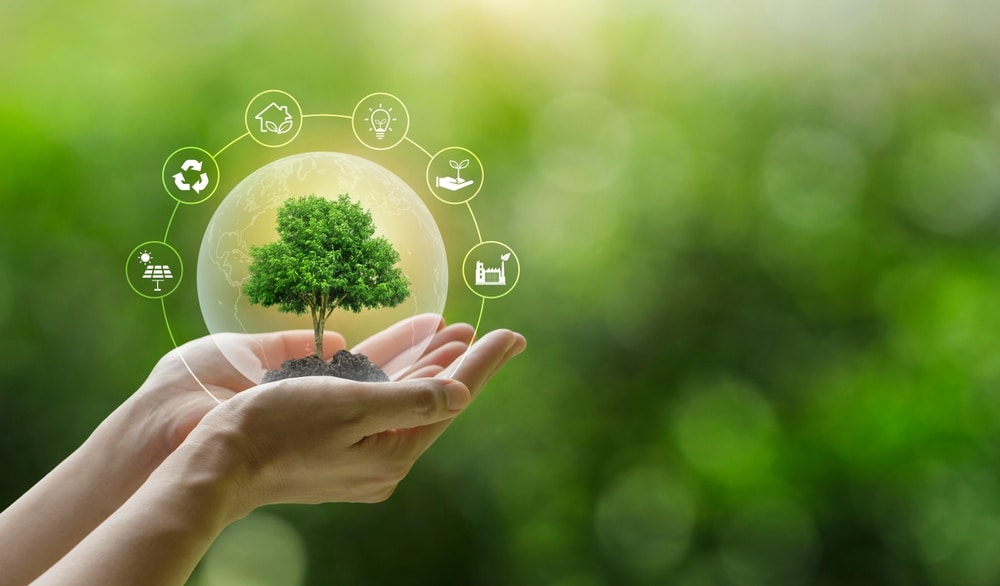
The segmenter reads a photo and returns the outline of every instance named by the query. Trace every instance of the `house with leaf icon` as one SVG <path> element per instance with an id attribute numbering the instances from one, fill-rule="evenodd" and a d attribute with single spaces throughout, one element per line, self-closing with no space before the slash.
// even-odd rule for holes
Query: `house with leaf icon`
<path id="1" fill-rule="evenodd" d="M 267 107 L 254 116 L 260 123 L 261 134 L 271 132 L 279 135 L 287 133 L 293 127 L 293 118 L 289 111 L 287 106 L 280 106 L 272 101 Z"/>

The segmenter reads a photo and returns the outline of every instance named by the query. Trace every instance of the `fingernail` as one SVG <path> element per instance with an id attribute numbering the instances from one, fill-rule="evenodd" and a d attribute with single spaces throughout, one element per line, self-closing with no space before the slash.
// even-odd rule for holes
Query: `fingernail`
<path id="1" fill-rule="evenodd" d="M 445 392 L 446 400 L 448 409 L 452 411 L 459 411 L 465 408 L 471 400 L 471 395 L 468 389 L 463 383 L 457 381 L 453 381 L 446 384 L 443 388 Z"/>

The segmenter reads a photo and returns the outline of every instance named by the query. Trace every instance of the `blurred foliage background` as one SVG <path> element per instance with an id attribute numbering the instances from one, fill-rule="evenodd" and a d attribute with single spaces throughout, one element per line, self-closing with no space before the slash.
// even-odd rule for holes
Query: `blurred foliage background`
<path id="1" fill-rule="evenodd" d="M 264 88 L 286 89 L 310 112 L 350 113 L 359 98 L 381 90 L 402 97 L 412 116 L 410 135 L 431 150 L 459 144 L 476 151 L 487 169 L 487 188 L 472 202 L 486 237 L 505 241 L 517 252 L 525 272 L 511 296 L 487 303 L 483 328 L 511 327 L 526 334 L 530 346 L 418 464 L 391 500 L 383 504 L 268 508 L 229 528 L 191 578 L 194 585 L 458 584 L 634 585 L 983 585 L 1000 583 L 1000 56 L 1000 5 L 987 1 L 647 0 L 246 3 L 179 0 L 7 1 L 0 6 L 0 444 L 2 503 L 11 502 L 80 443 L 105 415 L 131 393 L 170 345 L 158 304 L 135 296 L 121 274 L 123 259 L 137 243 L 159 238 L 173 206 L 158 178 L 164 158 L 181 145 L 219 147 L 240 133 L 246 102 Z M 181 291 L 169 310 L 182 340 L 205 333 L 196 302 L 185 304 Z M 472 320 L 479 305 L 458 283 L 448 301 L 448 319 Z M 170 240 L 198 247 L 204 219 L 180 214 Z M 226 164 L 244 174 L 277 154 L 248 146 Z M 465 250 L 465 218 L 441 223 Z"/>

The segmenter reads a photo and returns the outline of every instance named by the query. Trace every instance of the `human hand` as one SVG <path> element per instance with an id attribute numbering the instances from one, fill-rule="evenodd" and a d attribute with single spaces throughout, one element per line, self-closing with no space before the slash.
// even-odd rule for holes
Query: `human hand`
<path id="1" fill-rule="evenodd" d="M 134 427 L 140 421 L 145 432 L 155 434 L 153 445 L 157 448 L 156 461 L 160 461 L 176 449 L 203 417 L 220 403 L 257 384 L 235 367 L 234 363 L 258 363 L 275 367 L 285 360 L 300 357 L 312 351 L 313 333 L 310 329 L 261 334 L 219 334 L 203 337 L 184 344 L 164 356 L 156 365 L 138 391 L 122 406 L 127 412 L 127 424 Z M 327 331 L 324 335 L 324 351 L 327 359 L 346 346 L 342 335 Z"/>
<path id="2" fill-rule="evenodd" d="M 436 177 L 436 186 L 452 191 L 456 191 L 472 185 L 475 181 L 469 180 L 460 181 L 452 177 Z"/>
<path id="3" fill-rule="evenodd" d="M 189 444 L 224 450 L 219 467 L 238 473 L 223 475 L 225 484 L 236 500 L 230 508 L 235 519 L 261 505 L 279 502 L 312 503 L 336 501 L 377 502 L 388 497 L 416 460 L 507 360 L 525 349 L 524 337 L 506 330 L 488 333 L 465 353 L 472 328 L 461 324 L 440 329 L 417 364 L 395 381 L 388 383 L 363 383 L 328 377 L 306 377 L 282 380 L 239 392 L 207 415 L 189 437 Z M 391 328 L 358 346 L 377 364 L 393 359 L 401 336 Z"/>
<path id="4" fill-rule="evenodd" d="M 277 368 L 286 360 L 312 353 L 314 340 L 312 330 L 295 330 L 263 334 L 218 334 L 191 341 L 165 355 L 154 368 L 138 392 L 125 405 L 129 412 L 125 424 L 132 428 L 141 420 L 143 430 L 159 434 L 152 444 L 159 449 L 154 461 L 159 461 L 175 449 L 206 414 L 220 403 L 260 382 L 248 379 L 234 364 L 257 364 L 267 368 Z M 432 376 L 466 350 L 473 336 L 473 329 L 467 324 L 453 324 L 446 327 L 442 318 L 433 314 L 422 314 L 403 320 L 365 340 L 351 351 L 366 354 L 372 362 L 397 379 L 407 376 Z M 327 360 L 347 345 L 339 333 L 328 331 L 324 335 L 324 353 Z"/>

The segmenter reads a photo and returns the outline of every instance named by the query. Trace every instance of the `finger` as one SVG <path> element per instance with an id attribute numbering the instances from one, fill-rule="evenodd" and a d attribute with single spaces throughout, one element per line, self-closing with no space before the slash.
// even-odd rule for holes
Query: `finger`
<path id="1" fill-rule="evenodd" d="M 244 349 L 238 346 L 236 339 L 246 340 L 244 336 L 235 334 L 220 334 L 206 336 L 183 344 L 167 355 L 156 368 L 162 365 L 177 376 L 189 377 L 193 376 L 195 380 L 208 387 L 218 387 L 244 390 L 254 384 L 233 365 L 234 362 L 246 362 Z"/>
<path id="2" fill-rule="evenodd" d="M 426 378 L 432 378 L 437 376 L 443 369 L 443 367 L 438 365 L 429 365 L 409 372 L 403 380 Z"/>
<path id="3" fill-rule="evenodd" d="M 243 390 L 251 384 L 233 368 L 210 335 L 188 342 L 166 354 L 156 365 L 148 380 L 156 380 L 162 383 L 169 381 L 183 387 L 192 384 L 191 377 L 209 387 L 235 387 Z"/>
<path id="4" fill-rule="evenodd" d="M 463 382 L 470 390 L 474 396 L 478 393 L 489 379 L 503 363 L 509 352 L 517 346 L 523 337 L 509 330 L 497 330 L 488 333 L 472 346 L 468 351 L 458 358 L 438 376 L 442 378 L 452 378 Z"/>
<path id="5" fill-rule="evenodd" d="M 394 377 L 394 381 L 409 378 L 416 378 L 415 372 L 431 365 L 439 365 L 443 368 L 452 362 L 457 355 L 453 355 L 454 344 L 458 343 L 459 352 L 464 352 L 473 339 L 475 332 L 471 325 L 463 323 L 449 325 L 438 332 L 424 350 L 422 355 L 416 362 L 409 366 L 401 373 Z M 443 348 L 450 345 L 453 349 L 443 354 L 439 351 Z"/>
<path id="6" fill-rule="evenodd" d="M 425 346 L 432 337 L 444 327 L 444 320 L 439 315 L 427 313 L 418 315 L 399 322 L 363 341 L 353 348 L 351 352 L 364 354 L 375 364 L 387 372 L 391 372 L 399 368 L 392 368 L 400 355 L 408 356 L 414 349 Z"/>
<path id="7" fill-rule="evenodd" d="M 447 344 L 454 342 L 460 342 L 467 347 L 472 341 L 475 334 L 475 330 L 471 325 L 464 323 L 456 323 L 447 326 L 436 333 L 433 338 L 424 351 L 424 356 Z"/>
<path id="8" fill-rule="evenodd" d="M 500 361 L 489 374 L 488 379 L 490 379 L 512 358 L 522 353 L 526 348 L 527 343 L 524 336 L 515 332 L 515 342 Z"/>
<path id="9" fill-rule="evenodd" d="M 522 335 L 506 330 L 500 330 L 487 334 L 469 350 L 468 354 L 457 359 L 455 365 L 444 370 L 438 376 L 446 380 L 451 376 L 464 382 L 470 390 L 473 398 L 493 375 L 511 358 L 525 349 L 527 343 Z M 452 419 L 445 420 L 415 429 L 407 430 L 410 443 L 418 455 L 422 453 L 446 430 Z M 449 374 L 453 370 L 457 371 L 455 375 Z"/>
<path id="10" fill-rule="evenodd" d="M 407 429 L 431 425 L 452 419 L 470 403 L 472 398 L 468 388 L 460 382 L 446 379 L 426 378 L 390 383 L 353 383 L 367 409 L 367 414 L 362 423 L 362 433 L 367 436 L 393 429 Z"/>
<path id="11" fill-rule="evenodd" d="M 428 367 L 436 367 L 435 374 L 451 364 L 460 356 L 468 350 L 468 344 L 462 342 L 454 341 L 446 344 L 427 354 L 415 363 L 401 378 L 418 378 L 425 375 L 417 373 L 423 371 Z"/>

